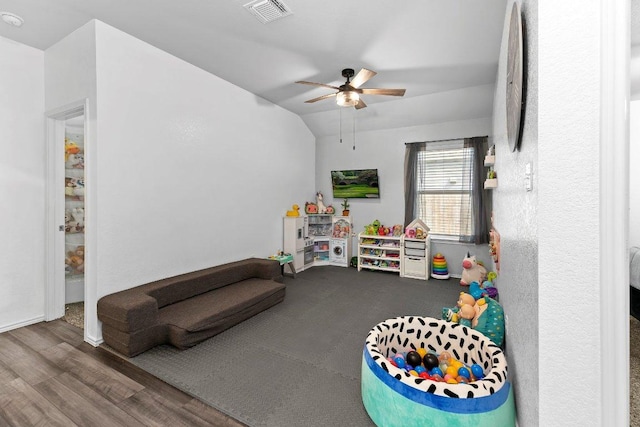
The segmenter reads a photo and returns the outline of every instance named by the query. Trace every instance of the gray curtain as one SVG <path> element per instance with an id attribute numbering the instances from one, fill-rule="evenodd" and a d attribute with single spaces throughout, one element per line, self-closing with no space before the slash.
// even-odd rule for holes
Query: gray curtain
<path id="1" fill-rule="evenodd" d="M 404 228 L 416 218 L 415 213 L 416 179 L 416 171 L 417 153 L 426 147 L 426 143 L 422 142 L 423 143 L 410 143 L 406 144 L 405 155 L 405 162 L 404 166 L 405 174 L 404 186 L 405 198 L 405 209 Z"/>
<path id="2" fill-rule="evenodd" d="M 485 244 L 489 242 L 491 199 L 489 191 L 484 189 L 485 170 L 484 167 L 484 155 L 487 151 L 488 147 L 488 137 L 476 137 L 472 138 L 465 138 L 464 143 L 464 148 L 472 148 L 469 159 L 464 160 L 472 163 L 471 172 L 466 178 L 471 186 L 471 206 L 463 206 L 462 209 L 471 209 L 473 224 L 474 235 L 468 236 L 461 235 L 459 241 L 466 243 Z"/>

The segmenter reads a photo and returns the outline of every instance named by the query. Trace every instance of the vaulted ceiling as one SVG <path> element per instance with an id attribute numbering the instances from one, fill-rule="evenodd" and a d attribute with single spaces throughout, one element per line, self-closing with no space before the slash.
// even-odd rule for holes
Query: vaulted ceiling
<path id="1" fill-rule="evenodd" d="M 45 50 L 92 19 L 100 20 L 216 75 L 254 94 L 301 116 L 316 136 L 336 134 L 338 130 L 339 108 L 333 98 L 309 104 L 303 101 L 333 92 L 328 88 L 296 84 L 297 79 L 339 86 L 346 80 L 340 75 L 343 68 L 367 68 L 378 72 L 363 88 L 406 88 L 404 98 L 363 95 L 368 108 L 343 110 L 343 114 L 356 114 L 359 130 L 413 126 L 469 118 L 490 117 L 501 40 L 508 0 L 410 0 L 394 2 L 375 0 L 281 0 L 293 14 L 264 24 L 243 6 L 250 0 L 54 0 L 2 0 L 0 9 L 22 16 L 24 23 L 20 28 L 0 24 L 0 36 L 40 49 Z"/>

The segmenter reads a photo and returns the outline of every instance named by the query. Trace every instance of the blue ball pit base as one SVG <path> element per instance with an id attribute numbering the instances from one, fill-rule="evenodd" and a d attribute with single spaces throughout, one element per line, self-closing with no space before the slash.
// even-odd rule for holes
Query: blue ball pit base
<path id="1" fill-rule="evenodd" d="M 378 427 L 400 427 L 415 426 L 448 427 L 458 426 L 481 427 L 516 426 L 515 406 L 512 388 L 509 386 L 504 401 L 496 408 L 482 411 L 481 407 L 477 412 L 469 413 L 463 413 L 455 412 L 455 405 L 465 403 L 463 399 L 441 398 L 450 400 L 445 406 L 450 408 L 434 407 L 419 403 L 404 396 L 390 387 L 376 376 L 369 368 L 363 358 L 361 387 L 363 404 L 369 416 Z"/>
<path id="2" fill-rule="evenodd" d="M 454 327 L 441 320 L 411 316 L 387 320 L 373 328 L 368 337 L 363 352 L 361 372 L 361 390 L 363 405 L 372 421 L 379 427 L 395 427 L 420 426 L 443 427 L 465 426 L 472 427 L 508 427 L 516 425 L 516 412 L 512 387 L 506 376 L 507 368 L 505 359 L 500 349 L 487 338 L 461 326 Z M 385 358 L 397 351 L 406 351 L 406 336 L 421 337 L 417 347 L 429 348 L 439 354 L 441 345 L 446 346 L 463 359 L 483 362 L 488 377 L 472 384 L 447 384 L 413 377 L 388 363 Z M 446 336 L 448 341 L 442 340 L 440 336 Z"/>

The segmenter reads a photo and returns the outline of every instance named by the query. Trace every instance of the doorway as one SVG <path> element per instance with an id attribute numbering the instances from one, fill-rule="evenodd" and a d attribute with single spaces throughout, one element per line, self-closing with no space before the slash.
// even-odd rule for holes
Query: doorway
<path id="1" fill-rule="evenodd" d="M 85 223 L 84 197 L 85 193 L 84 178 L 84 149 L 85 145 L 84 134 L 84 115 L 65 119 L 64 158 L 65 180 L 64 184 L 65 224 L 65 312 L 63 319 L 74 326 L 84 329 L 84 265 L 85 241 L 84 237 Z"/>
<path id="2" fill-rule="evenodd" d="M 45 312 L 45 320 L 49 321 L 62 318 L 75 326 L 85 329 L 86 317 L 84 306 L 87 285 L 86 280 L 85 255 L 86 251 L 85 238 L 86 223 L 85 196 L 85 185 L 86 107 L 86 101 L 82 100 L 47 113 L 47 229 L 46 250 L 47 274 Z"/>

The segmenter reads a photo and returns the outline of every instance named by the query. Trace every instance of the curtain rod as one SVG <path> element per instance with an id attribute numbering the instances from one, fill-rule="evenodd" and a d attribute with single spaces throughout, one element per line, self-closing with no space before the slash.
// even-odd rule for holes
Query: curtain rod
<path id="1" fill-rule="evenodd" d="M 443 142 L 461 140 L 472 138 L 488 138 L 488 134 L 483 136 L 467 137 L 458 138 L 444 139 L 427 141 L 411 142 L 409 142 L 405 143 L 405 145 L 421 143 L 438 142 Z"/>

